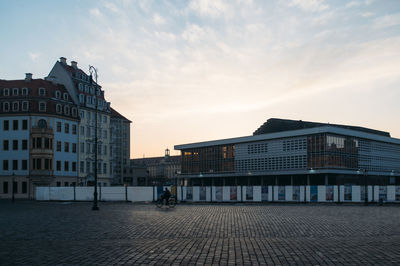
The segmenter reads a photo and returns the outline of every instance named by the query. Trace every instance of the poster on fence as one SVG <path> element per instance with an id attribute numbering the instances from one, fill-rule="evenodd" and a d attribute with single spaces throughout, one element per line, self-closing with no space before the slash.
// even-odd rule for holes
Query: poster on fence
<path id="1" fill-rule="evenodd" d="M 261 193 L 262 201 L 268 201 L 268 186 L 262 186 L 261 189 Z"/>
<path id="2" fill-rule="evenodd" d="M 310 186 L 310 202 L 317 202 L 318 200 L 318 187 L 316 186 Z"/>
<path id="3" fill-rule="evenodd" d="M 223 194 L 222 187 L 216 187 L 215 194 L 217 202 L 218 201 L 222 201 Z"/>
<path id="4" fill-rule="evenodd" d="M 246 186 L 246 200 L 253 200 L 253 186 Z"/>
<path id="5" fill-rule="evenodd" d="M 352 186 L 350 185 L 344 185 L 344 200 L 347 201 L 352 201 Z"/>
<path id="6" fill-rule="evenodd" d="M 163 193 L 163 189 L 164 190 L 162 186 L 157 186 L 157 199 L 160 198 Z"/>
<path id="7" fill-rule="evenodd" d="M 278 189 L 278 200 L 285 200 L 285 186 L 279 186 Z"/>
<path id="8" fill-rule="evenodd" d="M 186 200 L 193 200 L 193 187 L 187 187 L 186 192 Z"/>
<path id="9" fill-rule="evenodd" d="M 331 185 L 327 185 L 326 188 L 326 201 L 333 201 L 334 197 L 334 187 Z"/>
<path id="10" fill-rule="evenodd" d="M 294 201 L 299 201 L 300 199 L 300 187 L 298 186 L 293 186 L 293 190 L 292 199 Z"/>
<path id="11" fill-rule="evenodd" d="M 237 186 L 231 186 L 230 189 L 230 200 L 237 200 Z"/>
<path id="12" fill-rule="evenodd" d="M 396 186 L 395 191 L 395 199 L 396 201 L 400 201 L 400 186 Z"/>
<path id="13" fill-rule="evenodd" d="M 379 200 L 387 201 L 387 187 L 385 186 L 379 186 Z"/>
<path id="14" fill-rule="evenodd" d="M 205 201 L 206 199 L 206 187 L 200 187 L 200 191 L 199 200 L 201 201 Z"/>
<path id="15" fill-rule="evenodd" d="M 365 191 L 365 186 L 360 186 L 360 201 L 363 202 L 365 201 L 365 193 L 366 189 Z"/>

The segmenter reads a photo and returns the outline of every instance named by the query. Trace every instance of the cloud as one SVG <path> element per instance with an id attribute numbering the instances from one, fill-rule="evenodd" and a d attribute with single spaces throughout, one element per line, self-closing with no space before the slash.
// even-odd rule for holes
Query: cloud
<path id="1" fill-rule="evenodd" d="M 370 17 L 374 15 L 374 13 L 370 12 L 365 12 L 360 14 L 362 15 L 360 16 L 365 17 Z"/>
<path id="2" fill-rule="evenodd" d="M 358 1 L 350 1 L 352 2 L 348 2 L 345 6 L 345 8 L 350 8 L 359 6 L 362 4 Z"/>
<path id="3" fill-rule="evenodd" d="M 192 43 L 200 41 L 204 39 L 207 35 L 207 31 L 203 28 L 199 26 L 196 24 L 190 24 L 192 25 L 188 25 L 182 34 L 182 38 L 187 41 Z"/>
<path id="4" fill-rule="evenodd" d="M 223 0 L 192 0 L 189 5 L 189 9 L 196 12 L 197 13 L 202 16 L 214 17 L 214 18 L 224 14 L 229 16 L 230 6 Z"/>
<path id="5" fill-rule="evenodd" d="M 373 28 L 377 29 L 381 29 L 390 27 L 400 25 L 400 13 L 395 13 L 397 14 L 393 14 L 380 17 L 376 18 L 373 23 Z"/>
<path id="6" fill-rule="evenodd" d="M 41 54 L 37 52 L 31 52 L 29 53 L 29 57 L 30 57 L 32 61 L 34 61 L 41 56 Z"/>
<path id="7" fill-rule="evenodd" d="M 161 25 L 165 23 L 165 19 L 159 15 L 158 14 L 154 14 L 153 19 L 154 24 L 157 25 Z"/>
<path id="8" fill-rule="evenodd" d="M 89 10 L 89 12 L 92 16 L 97 17 L 101 17 L 102 15 L 102 14 L 98 8 L 93 8 Z"/>
<path id="9" fill-rule="evenodd" d="M 329 7 L 330 6 L 326 4 L 325 5 L 323 0 L 292 0 L 289 4 L 289 6 L 294 6 L 299 8 L 305 11 L 312 12 L 322 11 L 328 9 Z"/>

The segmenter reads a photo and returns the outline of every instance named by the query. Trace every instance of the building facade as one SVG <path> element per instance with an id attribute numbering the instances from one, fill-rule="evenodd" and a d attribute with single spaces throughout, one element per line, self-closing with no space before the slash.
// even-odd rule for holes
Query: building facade
<path id="1" fill-rule="evenodd" d="M 0 142 L 1 148 L 0 159 L 1 163 L 0 174 L 0 198 L 28 198 L 33 197 L 34 186 L 65 186 L 76 185 L 78 174 L 77 169 L 78 155 L 77 151 L 79 118 L 77 105 L 73 102 L 67 89 L 62 85 L 41 79 L 32 79 L 32 74 L 28 73 L 23 80 L 0 80 Z"/>
<path id="2" fill-rule="evenodd" d="M 129 170 L 130 150 L 130 127 L 131 121 L 120 114 L 115 109 L 111 108 L 111 113 L 110 134 L 111 142 L 110 155 L 111 157 L 110 170 L 112 177 L 112 183 L 115 185 L 120 185 L 125 184 L 130 182 L 126 178 Z"/>
<path id="3" fill-rule="evenodd" d="M 66 58 L 62 57 L 54 65 L 47 78 L 49 80 L 65 86 L 65 87 L 72 96 L 72 100 L 79 106 L 80 123 L 79 128 L 79 143 L 78 148 L 79 159 L 78 176 L 80 185 L 93 185 L 94 181 L 95 164 L 95 148 L 96 126 L 97 124 L 97 166 L 98 184 L 104 186 L 108 186 L 112 183 L 111 154 L 110 156 L 111 144 L 111 134 L 110 130 L 111 120 L 111 114 L 110 103 L 105 100 L 104 92 L 100 85 L 96 84 L 92 76 L 87 74 L 77 66 L 77 62 L 73 61 L 68 66 Z"/>
<path id="4" fill-rule="evenodd" d="M 353 184 L 363 185 L 367 183 L 373 185 L 399 184 L 400 166 L 400 139 L 391 138 L 389 133 L 360 127 L 309 122 L 278 119 L 270 119 L 251 136 L 180 145 L 174 147 L 181 151 L 182 169 L 179 178 L 186 180 L 188 184 L 201 185 L 320 185 Z"/>

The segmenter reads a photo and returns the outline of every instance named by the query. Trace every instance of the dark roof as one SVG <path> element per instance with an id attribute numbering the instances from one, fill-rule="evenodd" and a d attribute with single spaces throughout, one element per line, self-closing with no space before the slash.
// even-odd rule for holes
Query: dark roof
<path id="1" fill-rule="evenodd" d="M 315 122 L 311 122 L 299 120 L 280 119 L 276 118 L 270 118 L 253 133 L 253 135 L 258 135 L 278 132 L 295 130 L 312 128 L 326 126 L 330 126 L 353 130 L 382 136 L 390 137 L 390 133 L 388 132 L 371 129 L 363 127 L 335 124 Z"/>
<path id="2" fill-rule="evenodd" d="M 165 156 L 159 157 L 140 158 L 135 159 L 131 159 L 131 162 L 136 165 L 142 164 L 143 165 L 154 165 L 159 164 L 163 162 L 168 163 L 180 163 L 181 157 L 180 155 L 175 155 L 173 156 L 169 156 L 166 158 Z"/>
<path id="3" fill-rule="evenodd" d="M 114 117 L 126 120 L 126 121 L 130 123 L 133 121 L 131 121 L 122 115 L 113 108 L 111 107 L 110 106 L 111 116 Z"/>

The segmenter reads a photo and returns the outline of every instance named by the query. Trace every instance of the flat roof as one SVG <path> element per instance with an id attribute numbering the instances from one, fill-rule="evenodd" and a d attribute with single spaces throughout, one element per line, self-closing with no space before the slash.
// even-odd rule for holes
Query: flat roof
<path id="1" fill-rule="evenodd" d="M 324 133 L 330 133 L 349 136 L 383 142 L 400 145 L 400 139 L 389 137 L 353 130 L 331 126 L 324 126 L 318 127 L 305 129 L 285 131 L 281 132 L 265 134 L 233 138 L 200 142 L 195 143 L 175 145 L 174 148 L 176 150 L 180 150 L 196 148 L 212 146 L 216 146 L 260 141 L 276 139 L 294 137 Z"/>

